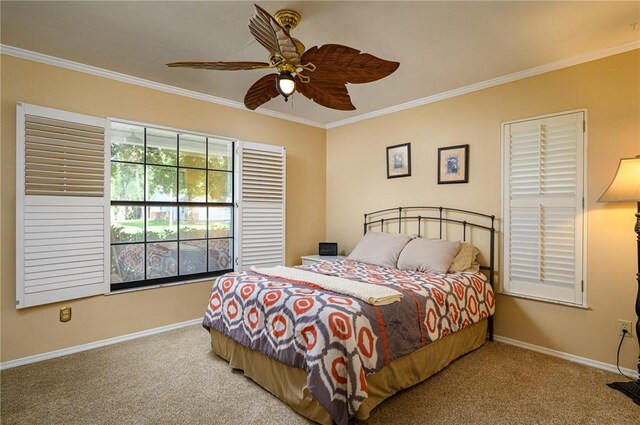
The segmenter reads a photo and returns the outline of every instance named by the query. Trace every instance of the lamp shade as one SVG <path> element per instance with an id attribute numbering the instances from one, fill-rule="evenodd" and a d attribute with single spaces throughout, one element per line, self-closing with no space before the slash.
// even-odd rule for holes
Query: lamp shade
<path id="1" fill-rule="evenodd" d="M 614 202 L 640 202 L 640 155 L 633 158 L 621 158 L 615 177 L 607 189 L 597 202 L 603 203 Z"/>

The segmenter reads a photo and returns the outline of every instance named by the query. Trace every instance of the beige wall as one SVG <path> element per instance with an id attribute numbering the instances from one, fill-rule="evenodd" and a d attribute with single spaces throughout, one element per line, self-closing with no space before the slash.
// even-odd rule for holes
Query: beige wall
<path id="1" fill-rule="evenodd" d="M 325 130 L 162 92 L 2 55 L 1 96 L 1 220 L 0 287 L 1 309 L 1 362 L 197 318 L 203 316 L 212 282 L 206 282 L 106 296 L 93 297 L 64 303 L 73 307 L 73 319 L 67 323 L 58 322 L 59 303 L 20 310 L 15 309 L 15 114 L 17 101 L 102 117 L 112 117 L 236 138 L 250 141 L 287 146 L 287 187 L 286 264 L 299 264 L 299 256 L 316 252 L 318 242 L 325 237 Z"/>
<path id="2" fill-rule="evenodd" d="M 501 122 L 583 108 L 588 109 L 587 242 L 587 290 L 588 310 L 504 296 L 497 297 L 496 333 L 502 336 L 614 365 L 618 338 L 616 331 L 617 319 L 634 320 L 636 258 L 634 204 L 606 205 L 595 203 L 613 177 L 619 158 L 640 155 L 640 50 L 622 54 L 396 113 L 328 130 L 327 135 L 327 239 L 338 241 L 341 249 L 348 253 L 361 238 L 362 213 L 388 207 L 416 204 L 467 208 L 501 216 L 500 193 L 500 134 Z M 436 185 L 437 147 L 470 143 L 470 180 L 468 184 Z M 412 177 L 386 179 L 385 146 L 411 142 L 412 156 Z M 638 353 L 638 341 L 635 335 L 623 345 L 621 364 L 634 370 Z"/>
<path id="3" fill-rule="evenodd" d="M 617 318 L 634 320 L 635 264 L 634 205 L 602 205 L 595 202 L 613 177 L 619 158 L 640 154 L 640 51 L 634 51 L 378 118 L 332 129 L 326 132 L 326 169 L 324 130 L 2 55 L 1 100 L 0 278 L 1 362 L 200 317 L 203 313 L 211 282 L 200 283 L 78 300 L 66 303 L 74 308 L 74 320 L 65 324 L 58 322 L 58 304 L 15 310 L 15 101 L 20 101 L 97 116 L 108 116 L 267 143 L 287 146 L 287 264 L 297 264 L 301 255 L 315 252 L 319 240 L 325 239 L 325 179 L 326 175 L 326 239 L 338 241 L 341 249 L 349 253 L 361 235 L 362 213 L 379 208 L 419 203 L 476 209 L 500 216 L 500 124 L 504 121 L 582 108 L 588 109 L 588 177 L 587 181 L 588 261 L 587 283 L 589 311 L 499 295 L 495 329 L 498 335 L 613 364 L 618 340 L 615 330 Z M 437 147 L 470 143 L 470 184 L 436 185 L 436 157 Z M 385 146 L 412 142 L 412 177 L 386 180 Z M 622 365 L 634 369 L 638 347 L 636 335 L 622 346 Z"/>

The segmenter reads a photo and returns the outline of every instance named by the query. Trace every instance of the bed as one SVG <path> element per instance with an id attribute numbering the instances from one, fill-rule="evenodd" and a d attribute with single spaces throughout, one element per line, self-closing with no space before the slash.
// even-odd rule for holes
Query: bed
<path id="1" fill-rule="evenodd" d="M 274 274 L 265 269 L 227 274 L 215 280 L 203 324 L 210 332 L 213 351 L 302 415 L 318 423 L 346 425 L 351 417 L 366 420 L 376 406 L 395 393 L 422 381 L 440 370 L 457 358 L 476 349 L 492 336 L 492 317 L 495 307 L 495 298 L 492 287 L 494 276 L 494 217 L 471 211 L 439 207 L 398 207 L 365 214 L 363 238 L 347 259 L 298 267 L 283 274 Z M 368 289 L 397 293 L 394 302 L 378 306 L 367 297 L 347 295 L 358 285 Z M 479 265 L 465 258 L 464 269 L 453 269 L 464 248 L 479 260 Z M 346 292 L 325 289 L 324 281 L 346 284 Z M 486 242 L 488 262 L 475 245 Z"/>

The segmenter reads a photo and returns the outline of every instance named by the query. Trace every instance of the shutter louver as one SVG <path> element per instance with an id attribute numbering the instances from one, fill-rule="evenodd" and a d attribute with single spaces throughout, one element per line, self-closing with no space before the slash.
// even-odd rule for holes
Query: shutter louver
<path id="1" fill-rule="evenodd" d="M 511 195 L 515 197 L 520 196 L 539 194 L 540 184 L 540 151 L 538 143 L 539 133 L 537 129 L 532 130 L 526 130 L 511 136 Z"/>
<path id="2" fill-rule="evenodd" d="M 102 197 L 104 193 L 104 128 L 29 115 L 25 116 L 25 195 L 92 196 Z"/>
<path id="3" fill-rule="evenodd" d="M 576 145 L 577 131 L 576 126 L 569 123 L 564 125 L 550 126 L 542 126 L 545 130 L 541 136 L 542 151 L 541 172 L 541 187 L 542 193 L 552 195 L 576 196 L 577 149 Z"/>
<path id="4" fill-rule="evenodd" d="M 263 151 L 244 147 L 242 155 L 242 201 L 271 202 L 282 202 L 284 198 L 284 158 L 282 153 Z"/>
<path id="5" fill-rule="evenodd" d="M 239 266 L 240 270 L 246 270 L 253 266 L 271 266 L 284 264 L 285 232 L 285 152 L 284 148 L 243 142 L 240 149 L 240 199 L 239 214 L 240 218 L 239 251 Z"/>
<path id="6" fill-rule="evenodd" d="M 511 211 L 509 247 L 510 245 L 510 279 L 517 280 L 533 283 L 539 280 L 540 276 L 539 270 L 540 258 L 539 239 L 540 225 L 539 212 L 537 208 L 513 208 Z"/>
<path id="7" fill-rule="evenodd" d="M 581 206 L 583 189 L 582 184 L 583 112 L 509 124 L 505 126 L 505 161 L 507 165 L 505 176 L 505 207 L 506 288 L 508 292 L 578 304 L 582 303 L 581 273 L 582 255 L 582 221 Z"/>
<path id="8" fill-rule="evenodd" d="M 104 293 L 108 279 L 109 262 L 108 255 L 108 205 L 105 195 L 105 132 L 103 119 L 76 114 L 30 105 L 18 104 L 17 130 L 17 236 L 16 265 L 17 307 L 21 308 Z"/>
<path id="9" fill-rule="evenodd" d="M 575 259 L 576 255 L 575 242 L 575 221 L 576 213 L 574 208 L 543 208 L 541 216 L 541 280 L 546 283 L 571 287 L 575 284 L 576 278 Z"/>

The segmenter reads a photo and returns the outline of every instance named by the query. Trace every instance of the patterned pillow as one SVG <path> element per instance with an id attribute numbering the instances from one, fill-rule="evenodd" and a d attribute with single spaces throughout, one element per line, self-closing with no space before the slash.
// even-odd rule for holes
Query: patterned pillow
<path id="1" fill-rule="evenodd" d="M 357 261 L 394 268 L 397 266 L 398 257 L 405 246 L 411 239 L 408 235 L 397 235 L 379 232 L 367 232 L 347 258 Z"/>
<path id="2" fill-rule="evenodd" d="M 451 241 L 436 239 L 430 239 L 416 238 L 407 244 L 400 254 L 398 261 L 398 268 L 406 270 L 414 270 L 429 273 L 446 273 L 449 268 L 452 261 L 459 249 L 460 243 L 456 241 Z"/>
<path id="3" fill-rule="evenodd" d="M 479 253 L 479 249 L 469 243 L 461 242 L 459 251 L 455 256 L 448 270 L 449 273 L 469 272 L 479 272 L 479 265 L 476 261 L 476 258 Z"/>

